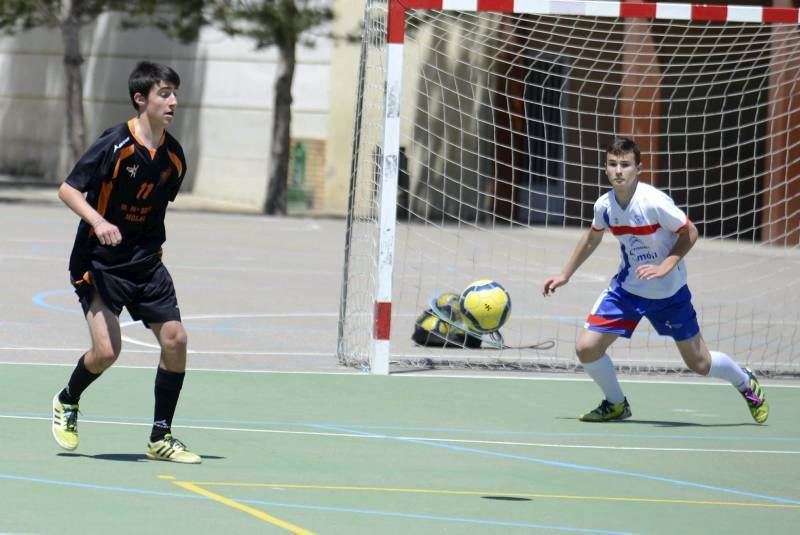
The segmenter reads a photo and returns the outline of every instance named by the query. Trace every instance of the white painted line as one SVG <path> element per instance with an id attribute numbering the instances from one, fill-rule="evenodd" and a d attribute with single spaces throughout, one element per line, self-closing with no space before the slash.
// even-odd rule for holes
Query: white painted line
<path id="1" fill-rule="evenodd" d="M 235 374 L 239 373 L 244 374 L 281 374 L 304 375 L 366 375 L 359 370 L 353 369 L 348 369 L 341 371 L 300 371 L 247 369 L 196 368 L 190 366 L 190 372 L 202 372 L 225 373 Z M 74 368 L 75 363 L 53 363 L 31 362 L 0 361 L 0 365 L 46 366 Z M 114 364 L 113 368 L 118 369 L 147 370 L 153 370 L 155 365 L 143 366 Z"/>
<path id="2" fill-rule="evenodd" d="M 188 350 L 188 354 L 198 355 L 243 356 L 275 356 L 298 357 L 335 357 L 335 354 L 331 352 L 316 352 L 304 351 L 300 352 L 280 351 L 242 351 L 232 350 L 228 351 L 216 350 Z M 20 347 L 0 347 L 0 351 L 41 352 L 78 353 L 78 355 L 86 351 L 87 347 L 75 348 Z M 144 350 L 140 350 L 123 348 L 123 353 L 152 354 L 161 350 L 158 345 L 141 342 L 125 337 L 121 338 L 127 342 L 145 347 L 150 349 Z"/>
<path id="3" fill-rule="evenodd" d="M 187 425 L 173 425 L 175 429 L 187 429 L 211 431 L 274 434 L 314 436 L 341 438 L 370 439 L 379 439 L 386 440 L 481 445 L 488 446 L 495 445 L 539 448 L 611 450 L 645 451 L 649 452 L 668 453 L 680 452 L 691 453 L 754 454 L 777 455 L 800 455 L 800 450 L 755 450 L 712 448 L 675 448 L 653 447 L 636 447 L 613 445 L 608 446 L 526 442 L 481 440 L 430 437 L 399 436 L 370 433 L 366 434 L 358 433 L 325 432 L 311 431 L 295 431 L 275 429 L 264 429 Z M 122 422 L 101 420 L 81 419 L 81 424 L 120 425 L 146 427 L 151 427 L 152 423 Z M 50 417 L 16 416 L 0 414 L 0 418 L 23 420 L 51 420 Z"/>
<path id="4" fill-rule="evenodd" d="M 573 377 L 566 377 L 562 375 L 549 375 L 549 371 L 532 375 L 538 372 L 497 372 L 501 373 L 513 373 L 519 375 L 503 375 L 451 373 L 440 370 L 421 370 L 412 372 L 394 374 L 392 377 L 406 379 L 454 379 L 507 380 L 563 382 L 592 382 L 587 376 L 577 374 Z M 300 371 L 244 369 L 208 368 L 199 368 L 189 367 L 192 372 L 285 374 L 310 375 L 367 375 L 358 370 L 326 371 Z M 732 388 L 729 384 L 722 382 L 697 381 L 690 378 L 686 380 L 669 380 L 659 379 L 655 377 L 651 379 L 627 379 L 623 377 L 619 381 L 624 384 L 644 384 L 690 386 L 717 387 Z M 52 363 L 8 361 L 0 361 L 0 365 L 45 366 L 68 367 L 74 367 L 74 363 Z M 788 378 L 785 382 L 769 382 L 761 381 L 761 385 L 771 388 L 800 389 L 800 382 Z M 152 369 L 153 366 L 139 366 L 115 364 L 114 369 Z M 298 353 L 297 357 L 307 355 L 316 356 L 311 353 Z M 281 353 L 280 355 L 295 356 L 295 355 Z M 140 350 L 139 353 L 149 353 Z M 241 354 L 239 351 L 231 354 Z M 315 355 L 324 356 L 328 354 Z"/>

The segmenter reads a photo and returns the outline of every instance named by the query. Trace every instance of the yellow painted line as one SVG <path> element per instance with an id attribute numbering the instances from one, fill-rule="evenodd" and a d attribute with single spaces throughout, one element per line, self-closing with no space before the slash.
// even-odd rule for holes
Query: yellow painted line
<path id="1" fill-rule="evenodd" d="M 157 476 L 159 479 L 172 480 L 176 479 L 175 476 L 169 475 L 159 475 Z"/>
<path id="2" fill-rule="evenodd" d="M 507 497 L 516 498 L 532 498 L 564 500 L 604 501 L 672 504 L 727 506 L 761 508 L 794 509 L 800 509 L 800 505 L 791 504 L 742 502 L 656 498 L 599 496 L 588 496 L 545 494 L 492 491 L 477 491 L 434 489 L 378 487 L 364 486 L 315 485 L 303 484 L 255 483 L 216 482 L 194 482 L 194 484 L 206 486 L 239 487 L 284 489 L 328 490 L 367 492 L 405 493 L 450 495 Z"/>
<path id="3" fill-rule="evenodd" d="M 284 529 L 296 535 L 313 535 L 313 532 L 300 527 L 270 515 L 262 511 L 237 502 L 223 496 L 207 490 L 194 483 L 179 481 L 173 481 L 174 484 L 192 492 L 202 495 L 225 505 L 244 512 L 259 519 Z"/>

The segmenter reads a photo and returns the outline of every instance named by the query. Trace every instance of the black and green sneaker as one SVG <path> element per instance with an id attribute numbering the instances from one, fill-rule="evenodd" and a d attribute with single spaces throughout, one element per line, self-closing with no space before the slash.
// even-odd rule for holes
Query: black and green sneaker
<path id="1" fill-rule="evenodd" d="M 740 392 L 747 404 L 753 418 L 757 423 L 762 424 L 768 419 L 769 413 L 769 405 L 766 399 L 764 391 L 754 374 L 750 369 L 745 367 L 743 370 L 748 376 L 748 388 L 744 392 Z"/>
<path id="2" fill-rule="evenodd" d="M 591 411 L 580 416 L 579 420 L 586 422 L 603 422 L 621 420 L 631 417 L 632 413 L 626 397 L 621 403 L 611 403 L 607 400 L 603 400 L 598 407 Z"/>

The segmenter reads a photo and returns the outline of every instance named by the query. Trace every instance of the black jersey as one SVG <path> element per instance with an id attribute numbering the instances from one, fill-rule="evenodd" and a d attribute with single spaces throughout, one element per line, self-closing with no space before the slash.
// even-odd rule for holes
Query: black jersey
<path id="1" fill-rule="evenodd" d="M 85 194 L 88 202 L 109 222 L 117 226 L 122 234 L 122 242 L 114 247 L 101 245 L 91 226 L 82 220 L 79 224 L 70 260 L 69 269 L 74 281 L 81 279 L 91 266 L 110 268 L 134 264 L 158 254 L 166 238 L 164 220 L 167 204 L 175 199 L 186 172 L 186 164 L 182 148 L 178 141 L 165 131 L 156 150 L 149 150 L 135 135 L 133 119 L 105 131 L 81 158 L 66 179 L 66 183 Z"/>

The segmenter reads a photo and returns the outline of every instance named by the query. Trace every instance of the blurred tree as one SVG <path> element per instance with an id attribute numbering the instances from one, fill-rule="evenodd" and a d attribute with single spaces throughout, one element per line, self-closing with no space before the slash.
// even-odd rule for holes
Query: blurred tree
<path id="1" fill-rule="evenodd" d="M 64 44 L 64 64 L 66 84 L 66 118 L 70 166 L 84 153 L 86 143 L 85 122 L 83 103 L 83 80 L 81 66 L 84 60 L 80 48 L 80 30 L 106 11 L 119 11 L 126 14 L 121 25 L 124 29 L 152 23 L 168 35 L 186 43 L 196 41 L 203 26 L 215 26 L 231 36 L 244 36 L 254 40 L 256 50 L 277 46 L 279 58 L 274 86 L 274 106 L 268 177 L 268 188 L 264 209 L 266 214 L 285 214 L 290 150 L 292 87 L 296 64 L 296 48 L 298 44 L 313 46 L 315 37 L 308 31 L 332 19 L 333 13 L 325 0 L 0 0 L 0 30 L 13 33 L 40 27 L 59 28 Z"/>
<path id="2" fill-rule="evenodd" d="M 80 44 L 80 33 L 83 27 L 94 22 L 102 13 L 112 11 L 123 12 L 133 17 L 151 14 L 155 8 L 155 2 L 147 0 L 0 0 L 0 29 L 8 34 L 22 32 L 37 28 L 57 28 L 61 34 L 63 46 L 63 58 L 65 82 L 65 100 L 66 130 L 68 149 L 68 161 L 62 163 L 62 169 L 57 170 L 62 177 L 82 155 L 86 148 L 86 139 L 85 116 L 83 104 L 83 74 L 81 68 L 84 61 Z M 188 13 L 194 8 L 202 7 L 203 2 L 192 0 L 176 0 L 158 3 L 164 6 L 168 5 Z M 187 19 L 197 24 L 197 15 Z M 131 19 L 126 19 L 126 26 L 131 26 Z"/>
<path id="3" fill-rule="evenodd" d="M 196 40 L 200 27 L 211 24 L 231 36 L 244 36 L 254 41 L 257 50 L 275 46 L 278 52 L 278 61 L 274 87 L 274 103 L 267 192 L 264 208 L 266 214 L 285 214 L 287 209 L 287 189 L 290 148 L 292 88 L 296 65 L 296 49 L 298 45 L 313 46 L 315 37 L 310 30 L 334 18 L 328 0 L 198 0 L 194 2 L 183 2 L 171 9 L 164 8 L 165 1 L 149 0 L 153 7 L 151 21 L 167 33 L 186 41 Z"/>
<path id="4" fill-rule="evenodd" d="M 223 2 L 224 7 L 218 11 L 223 30 L 230 35 L 244 35 L 255 41 L 256 50 L 275 45 L 278 49 L 279 57 L 274 85 L 274 106 L 268 178 L 268 189 L 264 207 L 265 214 L 285 214 L 287 210 L 287 189 L 290 146 L 292 87 L 296 64 L 296 48 L 298 44 L 313 45 L 313 39 L 307 31 L 333 18 L 332 10 L 316 0 L 242 0 Z"/>

